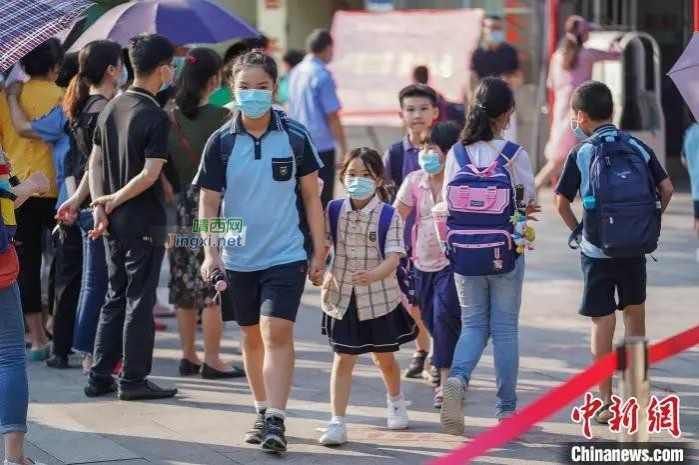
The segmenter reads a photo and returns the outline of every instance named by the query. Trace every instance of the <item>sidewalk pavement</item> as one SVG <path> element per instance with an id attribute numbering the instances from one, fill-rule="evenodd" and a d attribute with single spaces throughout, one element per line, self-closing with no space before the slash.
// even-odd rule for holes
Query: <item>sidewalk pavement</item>
<path id="1" fill-rule="evenodd" d="M 320 330 L 319 291 L 309 285 L 296 327 L 297 372 L 288 409 L 289 452 L 281 456 L 270 456 L 242 442 L 242 436 L 255 419 L 249 391 L 244 380 L 214 381 L 176 376 L 180 353 L 175 320 L 168 320 L 169 331 L 158 334 L 152 379 L 158 384 L 178 386 L 180 394 L 173 400 L 129 403 L 110 398 L 90 400 L 81 393 L 85 380 L 79 370 L 58 371 L 30 362 L 30 415 L 28 455 L 50 465 L 75 464 L 115 464 L 124 465 L 163 464 L 326 464 L 379 465 L 420 464 L 447 453 L 496 423 L 493 417 L 495 384 L 492 352 L 488 346 L 474 375 L 465 403 L 466 429 L 465 439 L 440 433 L 438 412 L 432 406 L 432 390 L 425 382 L 413 380 L 404 382 L 406 397 L 412 401 L 410 429 L 402 433 L 385 430 L 385 389 L 369 357 L 363 357 L 356 368 L 348 415 L 350 444 L 334 450 L 317 445 L 318 431 L 329 418 L 329 381 L 332 355 Z M 578 256 L 566 247 L 567 234 L 549 202 L 549 194 L 543 197 L 545 211 L 537 227 L 537 249 L 528 255 L 520 329 L 520 365 L 519 386 L 520 408 L 589 365 L 589 321 L 576 313 L 582 290 Z M 691 232 L 691 205 L 688 195 L 679 195 L 664 220 L 662 244 L 655 256 L 659 262 L 649 261 L 647 332 L 652 343 L 699 323 L 699 266 L 694 257 L 699 243 Z M 582 441 L 581 426 L 570 422 L 570 409 L 581 402 L 580 398 L 557 414 L 534 427 L 517 440 L 475 461 L 481 464 L 561 464 L 561 446 L 567 441 Z M 699 350 L 695 348 L 651 368 L 652 393 L 662 397 L 673 392 L 681 397 L 682 440 L 689 442 L 695 459 L 699 457 Z M 237 328 L 228 325 L 222 350 L 225 357 L 239 363 Z M 593 433 L 598 439 L 617 440 L 605 427 L 593 426 Z M 409 344 L 399 354 L 401 366 L 407 366 L 413 347 Z M 161 300 L 167 302 L 167 287 L 160 288 Z M 621 318 L 616 338 L 623 337 Z M 165 269 L 161 285 L 166 286 L 167 276 Z M 671 438 L 665 433 L 655 440 Z"/>

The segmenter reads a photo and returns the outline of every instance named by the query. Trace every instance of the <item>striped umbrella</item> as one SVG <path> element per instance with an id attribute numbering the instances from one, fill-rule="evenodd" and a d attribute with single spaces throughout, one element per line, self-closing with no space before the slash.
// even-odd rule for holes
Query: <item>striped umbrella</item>
<path id="1" fill-rule="evenodd" d="M 70 27 L 79 15 L 93 3 L 89 0 L 0 0 L 0 72 L 4 72 L 21 58 L 34 48 L 59 32 Z"/>

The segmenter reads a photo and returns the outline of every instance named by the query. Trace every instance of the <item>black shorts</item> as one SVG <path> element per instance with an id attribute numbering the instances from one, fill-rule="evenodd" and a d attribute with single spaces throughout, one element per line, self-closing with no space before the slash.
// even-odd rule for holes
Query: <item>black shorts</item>
<path id="1" fill-rule="evenodd" d="M 581 263 L 584 279 L 584 292 L 579 314 L 590 317 L 600 317 L 612 314 L 617 310 L 622 310 L 631 305 L 639 305 L 645 303 L 646 297 L 646 257 L 620 258 L 591 258 L 581 253 Z"/>
<path id="2" fill-rule="evenodd" d="M 240 272 L 227 270 L 227 274 L 230 292 L 229 296 L 232 301 L 237 323 L 241 326 L 253 326 L 259 324 L 261 315 L 279 318 L 294 322 L 296 318 L 306 283 L 307 264 L 306 260 L 277 266 L 263 270 L 251 272 Z"/>

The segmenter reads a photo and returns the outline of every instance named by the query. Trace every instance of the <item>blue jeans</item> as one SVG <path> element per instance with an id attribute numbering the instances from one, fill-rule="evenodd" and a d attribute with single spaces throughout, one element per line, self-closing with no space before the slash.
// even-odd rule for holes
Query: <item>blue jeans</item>
<path id="1" fill-rule="evenodd" d="M 83 248 L 83 275 L 74 332 L 73 349 L 78 352 L 92 354 L 94 350 L 94 343 L 101 310 L 105 302 L 108 287 L 107 268 L 104 239 L 92 240 L 88 238 L 88 232 L 94 228 L 92 213 L 89 209 L 84 209 L 79 213 L 78 223 L 82 232 Z"/>
<path id="2" fill-rule="evenodd" d="M 16 283 L 11 286 L 0 290 L 0 434 L 27 431 L 28 385 L 26 365 L 24 338 L 24 328 L 19 288 Z"/>
<path id="3" fill-rule="evenodd" d="M 520 309 L 525 265 L 524 257 L 517 258 L 515 269 L 511 272 L 503 275 L 470 277 L 455 274 L 455 282 L 461 307 L 462 329 L 455 351 L 450 376 L 459 377 L 467 385 L 488 341 L 492 337 L 497 390 L 496 395 L 496 416 L 500 417 L 504 414 L 515 411 L 517 399 L 516 390 L 519 360 L 518 343 L 518 321 Z"/>

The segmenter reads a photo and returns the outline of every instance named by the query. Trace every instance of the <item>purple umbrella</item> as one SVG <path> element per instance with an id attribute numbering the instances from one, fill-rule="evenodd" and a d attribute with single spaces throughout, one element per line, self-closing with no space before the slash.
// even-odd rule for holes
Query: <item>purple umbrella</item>
<path id="1" fill-rule="evenodd" d="M 696 119 L 699 120 L 699 32 L 695 32 L 691 40 L 681 56 L 669 72 L 668 74 L 674 82 Z"/>
<path id="2" fill-rule="evenodd" d="M 134 0 L 127 3 L 119 5 L 111 9 L 98 19 L 71 47 L 71 51 L 77 51 L 94 40 L 111 39 L 126 47 L 131 38 L 142 33 L 158 33 L 164 35 L 177 45 L 200 43 L 217 43 L 238 38 L 254 37 L 260 34 L 243 20 L 225 8 L 210 0 Z"/>
<path id="3" fill-rule="evenodd" d="M 4 71 L 37 46 L 61 31 L 70 27 L 78 16 L 93 3 L 88 0 L 0 0 L 0 72 Z"/>

